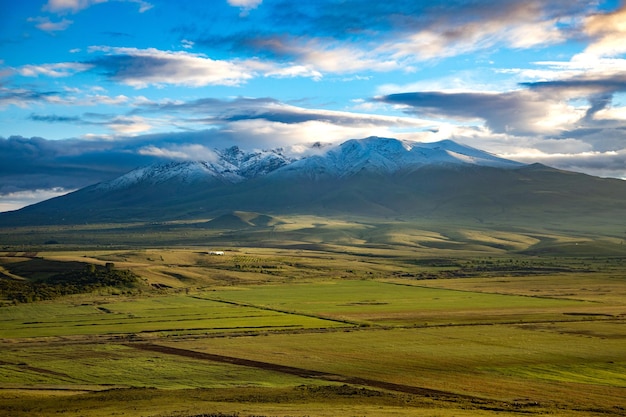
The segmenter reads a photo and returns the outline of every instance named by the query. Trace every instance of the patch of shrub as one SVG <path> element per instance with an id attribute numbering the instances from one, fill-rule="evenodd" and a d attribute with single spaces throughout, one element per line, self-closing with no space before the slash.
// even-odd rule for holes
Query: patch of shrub
<path id="1" fill-rule="evenodd" d="M 0 279 L 0 294 L 8 300 L 21 303 L 25 303 L 53 299 L 65 295 L 91 292 L 103 288 L 111 287 L 123 289 L 133 289 L 139 286 L 139 277 L 130 270 L 116 270 L 111 263 L 103 267 L 91 264 L 81 271 L 69 271 L 56 274 L 42 281 L 22 281 L 7 279 Z"/>

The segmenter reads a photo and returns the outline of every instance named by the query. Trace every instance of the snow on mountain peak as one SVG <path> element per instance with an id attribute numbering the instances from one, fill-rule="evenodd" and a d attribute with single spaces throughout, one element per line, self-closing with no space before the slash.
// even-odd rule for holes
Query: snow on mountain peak
<path id="1" fill-rule="evenodd" d="M 480 150 L 459 144 L 451 140 L 429 143 L 406 141 L 391 138 L 370 137 L 363 139 L 352 139 L 335 146 L 329 147 L 320 153 L 298 158 L 286 155 L 282 149 L 246 152 L 235 146 L 216 152 L 217 158 L 211 161 L 194 161 L 172 162 L 140 168 L 114 180 L 100 184 L 99 188 L 114 188 L 127 187 L 137 183 L 148 184 L 156 184 L 168 181 L 176 181 L 185 183 L 215 181 L 234 183 L 257 177 L 268 175 L 284 177 L 292 175 L 312 178 L 327 177 L 346 177 L 362 171 L 381 173 L 391 173 L 403 170 L 411 170 L 430 165 L 473 165 L 506 168 L 515 168 L 523 165 L 516 162 L 504 159 Z"/>
<path id="2" fill-rule="evenodd" d="M 411 170 L 430 165 L 473 165 L 506 168 L 512 168 L 522 166 L 522 164 L 501 158 L 483 151 L 459 144 L 451 140 L 429 143 L 406 141 L 391 138 L 369 137 L 364 139 L 347 141 L 336 147 L 331 148 L 323 155 L 307 157 L 292 163 L 276 171 L 273 175 L 280 175 L 299 174 L 314 178 L 329 176 L 334 177 L 344 177 L 352 175 L 364 170 L 371 172 L 384 173 L 391 173 L 403 170 Z"/>

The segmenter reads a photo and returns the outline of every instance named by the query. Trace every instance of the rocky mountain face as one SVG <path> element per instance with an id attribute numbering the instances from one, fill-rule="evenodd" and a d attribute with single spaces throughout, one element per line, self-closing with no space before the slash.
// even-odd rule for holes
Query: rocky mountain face
<path id="1" fill-rule="evenodd" d="M 626 181 L 599 178 L 554 169 L 540 165 L 525 165 L 447 140 L 434 143 L 418 143 L 385 138 L 370 137 L 365 139 L 348 141 L 338 146 L 312 150 L 307 157 L 290 155 L 280 149 L 263 151 L 245 152 L 236 147 L 216 151 L 212 160 L 170 162 L 138 169 L 116 179 L 84 188 L 73 193 L 26 207 L 16 212 L 0 214 L 0 225 L 70 224 L 105 222 L 155 221 L 215 218 L 235 210 L 270 214 L 309 214 L 323 216 L 364 216 L 382 218 L 412 218 L 508 224 L 563 222 L 581 222 L 610 223 L 616 218 L 626 218 Z"/>

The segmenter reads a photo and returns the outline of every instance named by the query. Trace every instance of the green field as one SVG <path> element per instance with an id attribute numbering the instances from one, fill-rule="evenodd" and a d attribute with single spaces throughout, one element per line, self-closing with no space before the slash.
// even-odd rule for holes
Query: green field
<path id="1" fill-rule="evenodd" d="M 456 416 L 528 415 L 587 416 L 626 415 L 626 255 L 619 255 L 619 242 L 554 232 L 548 233 L 463 230 L 441 234 L 423 229 L 402 231 L 394 226 L 372 228 L 339 221 L 322 226 L 305 217 L 296 224 L 282 224 L 281 240 L 271 247 L 264 244 L 223 246 L 217 243 L 193 246 L 189 242 L 207 231 L 170 232 L 188 244 L 111 247 L 80 243 L 83 232 L 74 231 L 77 241 L 67 246 L 21 246 L 10 243 L 0 255 L 0 275 L 3 280 L 39 285 L 67 270 L 89 270 L 90 264 L 135 273 L 139 281 L 131 288 L 106 287 L 27 303 L 0 296 L 0 416 L 152 416 L 157 417 L 224 416 Z M 304 241 L 296 236 L 304 226 L 323 230 Z M 121 233 L 119 228 L 94 229 L 95 238 Z M 384 243 L 367 244 L 373 233 L 385 233 Z M 126 230 L 120 240 L 140 239 Z M 210 255 L 211 250 L 225 250 L 223 257 Z"/>
<path id="2" fill-rule="evenodd" d="M 4 307 L 1 322 L 3 337 L 13 338 L 18 337 L 73 336 L 82 335 L 142 335 L 167 336 L 181 334 L 199 334 L 252 331 L 260 329 L 283 329 L 330 328 L 342 325 L 340 323 L 308 317 L 206 300 L 197 296 L 179 295 L 166 295 L 168 296 L 125 297 L 121 300 L 101 299 L 90 300 L 82 297 L 77 301 L 68 300 Z"/>

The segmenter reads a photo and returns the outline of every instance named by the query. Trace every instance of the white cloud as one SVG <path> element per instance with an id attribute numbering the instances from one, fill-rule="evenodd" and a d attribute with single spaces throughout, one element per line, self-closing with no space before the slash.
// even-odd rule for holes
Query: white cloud
<path id="1" fill-rule="evenodd" d="M 544 81 L 565 80 L 577 78 L 582 79 L 593 79 L 608 78 L 626 73 L 626 59 L 616 58 L 604 58 L 585 53 L 581 53 L 573 56 L 571 60 L 567 61 L 542 61 L 534 62 L 539 68 L 526 69 L 514 68 L 496 70 L 499 72 L 519 75 L 519 81 Z"/>
<path id="2" fill-rule="evenodd" d="M 255 9 L 261 4 L 263 0 L 227 0 L 229 5 L 235 7 L 239 7 L 241 10 L 240 16 L 245 17 L 253 9 Z"/>
<path id="3" fill-rule="evenodd" d="M 265 77 L 282 78 L 289 78 L 300 77 L 311 78 L 315 80 L 319 80 L 323 77 L 321 73 L 306 65 L 294 65 L 280 66 L 268 61 L 262 61 L 255 59 L 240 62 L 255 73 L 262 73 Z"/>
<path id="4" fill-rule="evenodd" d="M 297 37 L 288 38 L 284 37 L 276 37 L 263 41 L 256 41 L 260 46 L 268 48 L 281 55 L 293 56 L 298 63 L 316 72 L 324 72 L 342 74 L 366 70 L 383 72 L 397 70 L 407 71 L 408 67 L 394 58 L 389 58 L 389 50 L 384 46 L 380 48 L 368 49 L 363 49 L 361 45 L 347 45 L 342 42 L 325 39 L 309 39 Z"/>
<path id="5" fill-rule="evenodd" d="M 254 8 L 261 4 L 263 0 L 227 0 L 228 4 L 234 7 L 253 8 Z"/>
<path id="6" fill-rule="evenodd" d="M 152 125 L 145 118 L 138 116 L 117 116 L 110 121 L 106 122 L 106 125 L 117 133 L 127 135 L 134 135 L 146 132 L 152 129 Z"/>
<path id="7" fill-rule="evenodd" d="M 598 151 L 564 152 L 545 152 L 535 149 L 528 149 L 524 151 L 515 153 L 507 153 L 500 156 L 526 163 L 534 163 L 538 162 L 550 166 L 566 170 L 582 172 L 592 175 L 604 177 L 610 177 L 626 179 L 626 149 L 615 151 L 608 151 L 602 152 Z"/>
<path id="8" fill-rule="evenodd" d="M 17 68 L 17 72 L 22 76 L 35 77 L 42 75 L 52 77 L 67 77 L 79 72 L 85 71 L 91 68 L 91 65 L 72 62 L 66 62 L 62 63 L 47 64 L 35 65 L 27 65 Z"/>
<path id="9" fill-rule="evenodd" d="M 92 106 L 104 104 L 105 105 L 123 105 L 129 103 L 131 99 L 127 96 L 123 95 L 112 96 L 100 95 L 88 95 L 83 98 L 78 99 L 76 104 L 87 105 Z"/>
<path id="10" fill-rule="evenodd" d="M 599 111 L 594 114 L 594 119 L 599 120 L 615 120 L 626 121 L 626 107 L 612 107 L 610 108 L 606 108 Z"/>
<path id="11" fill-rule="evenodd" d="M 92 6 L 96 4 L 107 2 L 109 0 L 49 0 L 43 7 L 43 11 L 48 11 L 54 13 L 63 13 L 70 12 L 74 13 Z"/>
<path id="12" fill-rule="evenodd" d="M 317 78 L 322 75 L 318 72 L 302 66 L 284 65 L 256 59 L 242 60 L 214 60 L 203 55 L 182 51 L 164 51 L 153 48 L 143 49 L 102 46 L 93 46 L 88 49 L 90 53 L 102 52 L 106 54 L 93 60 L 90 63 L 105 70 L 112 79 L 136 88 L 145 88 L 151 85 L 159 86 L 168 84 L 195 87 L 214 85 L 239 86 L 254 77 L 260 75 L 270 77 L 308 77 Z"/>
<path id="13" fill-rule="evenodd" d="M 35 103 L 59 103 L 64 100 L 56 93 L 43 93 L 21 88 L 8 89 L 0 86 L 0 108 L 11 105 L 21 108 L 26 108 Z"/>
<path id="14" fill-rule="evenodd" d="M 586 18 L 584 22 L 584 30 L 588 36 L 592 37 L 594 41 L 585 49 L 585 54 L 601 57 L 606 57 L 615 56 L 626 52 L 626 43 L 624 40 L 626 36 L 626 4 L 623 4 L 620 8 L 610 13 L 592 15 Z"/>
<path id="15" fill-rule="evenodd" d="M 407 59 L 430 60 L 459 55 L 476 51 L 492 49 L 502 45 L 523 49 L 563 42 L 565 38 L 559 27 L 562 22 L 556 18 L 547 18 L 543 2 L 530 1 L 501 3 L 501 7 L 478 8 L 472 10 L 469 4 L 467 10 L 457 10 L 446 18 L 440 17 L 431 24 L 420 28 L 413 32 L 407 32 L 405 36 L 396 38 L 385 45 L 384 50 L 392 51 L 393 56 L 399 59 Z"/>
<path id="16" fill-rule="evenodd" d="M 158 147 L 153 145 L 147 146 L 139 150 L 138 153 L 142 155 L 155 156 L 161 158 L 181 160 L 191 160 L 212 161 L 216 161 L 218 158 L 214 151 L 200 144 L 186 144 L 182 145 L 174 145 L 167 147 Z"/>
<path id="17" fill-rule="evenodd" d="M 402 69 L 405 69 L 398 60 L 387 58 L 382 50 L 371 51 L 334 44 L 323 44 L 322 42 L 316 41 L 303 46 L 299 53 L 301 60 L 318 69 L 324 72 L 337 73 L 350 73 L 363 70 L 379 71 L 383 72 Z"/>
<path id="18" fill-rule="evenodd" d="M 153 8 L 154 7 L 152 4 L 142 0 L 128 0 L 129 2 L 138 4 L 139 6 L 139 13 L 143 13 Z"/>
<path id="19" fill-rule="evenodd" d="M 508 91 L 515 89 L 518 87 L 516 82 L 502 81 L 503 80 L 492 81 L 483 74 L 469 70 L 460 70 L 451 75 L 447 75 L 437 78 L 432 78 L 404 84 L 383 84 L 377 87 L 377 94 L 381 95 L 385 95 L 410 91 L 434 91 L 446 93 L 461 93 L 465 92 L 484 93 L 494 93 Z"/>
<path id="20" fill-rule="evenodd" d="M 392 124 L 386 125 L 356 124 L 339 124 L 326 121 L 314 120 L 293 124 L 270 121 L 262 119 L 255 119 L 251 120 L 242 120 L 230 123 L 224 129 L 229 135 L 240 143 L 242 148 L 265 148 L 282 147 L 290 149 L 294 146 L 319 142 L 328 143 L 339 143 L 351 139 L 371 136 L 392 137 L 397 137 L 396 126 Z"/>
<path id="21" fill-rule="evenodd" d="M 70 193 L 75 190 L 69 190 L 58 187 L 50 189 L 40 189 L 0 194 L 0 212 L 3 212 L 17 210 L 28 205 L 34 204 L 38 202 Z"/>
<path id="22" fill-rule="evenodd" d="M 454 120 L 460 123 L 477 124 L 483 122 L 492 132 L 512 134 L 522 136 L 530 134 L 547 135 L 558 135 L 585 117 L 588 107 L 578 107 L 567 102 L 563 96 L 558 94 L 545 94 L 530 90 L 516 90 L 502 93 L 482 92 L 467 92 L 445 93 L 437 91 L 394 94 L 377 98 L 382 102 L 398 106 L 402 110 L 417 117 L 451 121 Z"/>
<path id="23" fill-rule="evenodd" d="M 220 85 L 237 86 L 254 76 L 246 66 L 238 62 L 214 60 L 199 54 L 194 54 L 183 52 L 162 51 L 154 48 L 143 49 L 131 48 L 90 47 L 90 52 L 102 51 L 109 55 L 96 60 L 96 64 L 106 68 L 112 73 L 111 78 L 136 88 L 144 88 L 150 85 L 159 85 L 170 84 L 197 87 L 208 85 Z"/>
<path id="24" fill-rule="evenodd" d="M 50 33 L 66 30 L 74 21 L 63 18 L 61 21 L 55 22 L 51 21 L 49 17 L 36 17 L 26 19 L 30 22 L 34 22 L 36 27 L 41 30 Z"/>
<path id="25" fill-rule="evenodd" d="M 49 0 L 43 7 L 42 10 L 54 13 L 62 14 L 67 13 L 76 13 L 97 4 L 106 3 L 111 0 Z M 142 13 L 152 8 L 153 5 L 143 0 L 114 0 L 120 2 L 125 2 L 134 3 L 139 5 L 139 12 Z"/>
<path id="26" fill-rule="evenodd" d="M 192 49 L 195 43 L 192 41 L 185 39 L 184 38 L 181 42 L 182 47 L 186 49 Z"/>

